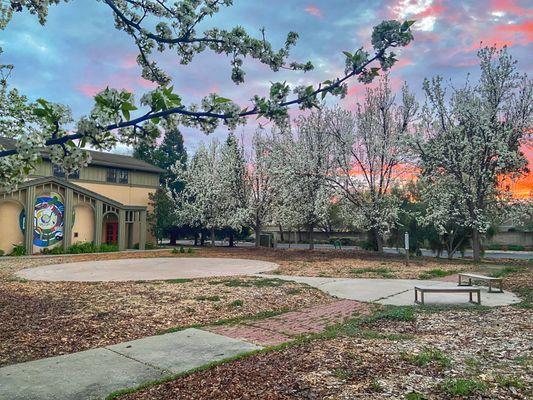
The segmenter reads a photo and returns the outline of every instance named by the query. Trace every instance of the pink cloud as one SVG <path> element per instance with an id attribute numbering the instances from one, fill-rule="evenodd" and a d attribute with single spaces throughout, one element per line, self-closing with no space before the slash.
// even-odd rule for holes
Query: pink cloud
<path id="1" fill-rule="evenodd" d="M 490 6 L 492 11 L 500 11 L 511 14 L 517 16 L 527 16 L 533 14 L 533 10 L 530 8 L 523 7 L 517 4 L 516 0 L 491 0 Z"/>
<path id="2" fill-rule="evenodd" d="M 130 53 L 132 54 L 127 54 L 122 60 L 121 65 L 122 67 L 128 69 L 136 67 L 138 65 L 137 62 L 137 54 L 135 53 Z"/>
<path id="3" fill-rule="evenodd" d="M 322 10 L 317 7 L 313 5 L 310 5 L 306 7 L 305 10 L 307 13 L 319 18 L 323 18 L 323 14 Z"/>
<path id="4" fill-rule="evenodd" d="M 79 91 L 86 96 L 91 98 L 93 97 L 99 92 L 103 89 L 103 88 L 104 87 L 87 84 L 80 84 L 77 88 L 78 92 Z"/>

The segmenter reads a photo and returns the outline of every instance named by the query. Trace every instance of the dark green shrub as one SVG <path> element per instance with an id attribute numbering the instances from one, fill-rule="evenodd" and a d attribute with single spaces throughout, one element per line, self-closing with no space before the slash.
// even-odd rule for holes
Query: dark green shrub
<path id="1" fill-rule="evenodd" d="M 62 245 L 51 248 L 44 248 L 41 252 L 42 254 L 51 255 L 55 255 L 64 254 L 65 252 L 63 246 L 60 246 Z"/>
<path id="2" fill-rule="evenodd" d="M 98 251 L 101 252 L 114 252 L 118 251 L 118 245 L 112 244 L 103 244 L 99 246 Z"/>
<path id="3" fill-rule="evenodd" d="M 152 250 L 157 248 L 157 245 L 155 243 L 151 242 L 147 242 L 145 245 L 145 249 L 148 250 Z"/>
<path id="4" fill-rule="evenodd" d="M 185 250 L 183 246 L 181 246 L 179 250 L 180 253 L 185 253 Z"/>
<path id="5" fill-rule="evenodd" d="M 0 256 L 3 256 L 5 254 L 3 250 L 0 249 Z"/>
<path id="6" fill-rule="evenodd" d="M 14 247 L 11 253 L 9 254 L 12 256 L 22 256 L 26 254 L 26 250 L 25 246 L 21 245 L 14 245 Z"/>
<path id="7" fill-rule="evenodd" d="M 188 254 L 193 254 L 194 253 L 194 249 L 192 248 L 188 248 L 187 251 Z"/>
<path id="8" fill-rule="evenodd" d="M 97 252 L 98 248 L 94 243 L 90 242 L 80 242 L 82 243 L 77 243 L 70 246 L 68 249 L 67 253 L 72 254 L 93 253 Z"/>

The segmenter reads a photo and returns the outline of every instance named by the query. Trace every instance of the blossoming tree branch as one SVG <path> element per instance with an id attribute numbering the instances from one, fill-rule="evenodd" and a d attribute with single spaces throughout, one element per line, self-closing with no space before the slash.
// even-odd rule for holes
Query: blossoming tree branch
<path id="1" fill-rule="evenodd" d="M 88 164 L 90 158 L 84 148 L 89 145 L 95 149 L 109 150 L 119 142 L 125 144 L 153 143 L 163 130 L 180 125 L 194 127 L 211 134 L 221 123 L 231 130 L 246 122 L 246 117 L 255 116 L 281 124 L 287 122 L 289 106 L 297 106 L 301 109 L 315 108 L 328 95 L 343 97 L 347 94 L 348 80 L 356 77 L 361 83 L 369 83 L 382 71 L 388 71 L 397 60 L 393 49 L 407 45 L 414 39 L 410 29 L 414 21 L 385 21 L 374 27 L 371 39 L 373 51 L 369 52 L 360 47 L 354 52 L 345 51 L 345 74 L 314 85 L 293 87 L 285 82 L 273 82 L 267 95 L 254 95 L 249 106 L 243 109 L 232 100 L 213 93 L 206 96 L 197 104 L 183 104 L 181 96 L 171 84 L 171 80 L 153 58 L 155 52 L 174 51 L 182 64 L 188 64 L 198 54 L 206 51 L 226 55 L 230 61 L 232 81 L 237 85 L 245 82 L 244 60 L 251 58 L 267 66 L 274 72 L 284 69 L 306 72 L 313 69 L 312 63 L 289 61 L 290 49 L 297 43 L 298 33 L 289 32 L 283 47 L 275 51 L 262 29 L 257 39 L 238 26 L 230 30 L 214 28 L 198 32 L 199 25 L 205 20 L 233 4 L 233 0 L 184 0 L 176 2 L 161 0 L 102 0 L 114 14 L 116 28 L 130 36 L 138 49 L 137 63 L 142 67 L 142 77 L 158 84 L 157 89 L 147 92 L 136 102 L 133 93 L 108 87 L 94 96 L 94 106 L 89 114 L 74 122 L 70 109 L 66 106 L 40 99 L 33 103 L 15 89 L 8 86 L 8 78 L 14 66 L 0 64 L 0 130 L 3 135 L 19 139 L 15 149 L 0 149 L 0 180 L 4 186 L 14 186 L 30 173 L 39 161 L 42 147 L 49 147 L 52 162 L 61 166 L 68 173 Z M 37 16 L 41 24 L 45 24 L 49 6 L 62 3 L 58 0 L 40 2 L 18 0 L 0 4 L 0 29 L 6 29 L 13 13 L 27 10 Z"/>

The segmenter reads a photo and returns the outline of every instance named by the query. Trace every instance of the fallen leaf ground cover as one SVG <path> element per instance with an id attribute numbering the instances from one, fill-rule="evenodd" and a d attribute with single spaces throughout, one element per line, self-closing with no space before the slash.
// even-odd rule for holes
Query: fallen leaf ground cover
<path id="1" fill-rule="evenodd" d="M 533 319 L 531 313 L 520 307 L 504 307 L 490 310 L 461 309 L 420 311 L 412 313 L 384 313 L 385 317 L 348 323 L 319 339 L 300 342 L 295 345 L 254 355 L 220 365 L 118 397 L 122 400 L 218 399 L 382 399 L 386 398 L 415 400 L 428 399 L 528 399 L 532 395 L 533 379 L 533 354 L 531 346 L 533 339 Z"/>
<path id="2" fill-rule="evenodd" d="M 533 288 L 533 275 L 530 268 L 509 267 L 492 273 L 505 277 L 505 288 L 520 294 L 524 302 L 517 305 L 495 308 L 469 306 L 463 307 L 391 307 L 370 317 L 364 317 L 336 327 L 314 339 L 301 341 L 287 347 L 270 350 L 179 377 L 173 380 L 120 396 L 120 400 L 193 399 L 329 399 L 333 400 L 374 399 L 441 400 L 456 399 L 530 399 L 533 395 L 533 317 L 531 311 L 531 292 Z"/>
<path id="3" fill-rule="evenodd" d="M 290 282 L 244 277 L 142 282 L 90 283 L 25 281 L 16 278 L 13 274 L 18 269 L 53 263 L 88 260 L 161 255 L 156 253 L 109 254 L 68 257 L 5 259 L 0 261 L 0 365 L 4 365 L 75 352 L 153 335 L 169 329 L 244 317 L 264 313 L 288 311 L 295 308 L 328 303 L 332 300 L 328 295 L 307 286 Z"/>

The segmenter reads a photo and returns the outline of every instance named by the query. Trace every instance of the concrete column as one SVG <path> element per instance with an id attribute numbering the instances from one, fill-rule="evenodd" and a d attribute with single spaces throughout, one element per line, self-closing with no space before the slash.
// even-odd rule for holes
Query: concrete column
<path id="1" fill-rule="evenodd" d="M 126 233 L 125 210 L 119 210 L 119 214 L 118 233 L 118 245 L 119 251 L 124 250 L 125 250 L 126 244 L 125 240 L 126 238 Z"/>
<path id="2" fill-rule="evenodd" d="M 25 238 L 24 242 L 26 250 L 26 254 L 29 255 L 33 254 L 33 244 L 34 222 L 35 194 L 35 186 L 31 186 L 26 189 L 25 214 L 26 218 L 25 223 Z"/>
<path id="3" fill-rule="evenodd" d="M 95 225 L 94 244 L 99 247 L 102 243 L 103 209 L 103 205 L 102 201 L 98 200 L 96 200 L 95 209 L 95 213 L 94 217 L 95 219 Z"/>
<path id="4" fill-rule="evenodd" d="M 73 190 L 70 188 L 66 188 L 65 193 L 64 213 L 63 218 L 64 225 L 63 230 L 63 247 L 65 251 L 71 246 L 72 240 L 73 212 L 74 208 L 73 207 Z"/>
<path id="5" fill-rule="evenodd" d="M 144 251 L 146 243 L 147 225 L 146 221 L 147 219 L 147 212 L 148 211 L 144 210 L 139 212 L 140 216 L 139 227 L 139 249 Z"/>

